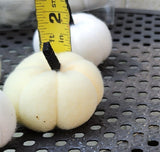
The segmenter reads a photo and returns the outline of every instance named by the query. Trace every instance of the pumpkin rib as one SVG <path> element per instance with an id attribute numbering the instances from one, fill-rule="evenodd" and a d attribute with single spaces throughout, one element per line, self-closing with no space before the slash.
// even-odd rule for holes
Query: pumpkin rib
<path id="1" fill-rule="evenodd" d="M 37 68 L 40 69 L 38 72 L 35 70 L 37 67 L 30 68 L 28 67 L 23 70 L 21 69 L 15 69 L 9 76 L 5 82 L 5 84 L 3 88 L 4 93 L 6 93 L 6 94 L 14 106 L 14 107 L 16 110 L 17 121 L 19 122 L 20 121 L 19 110 L 19 105 L 20 95 L 27 83 L 28 84 L 35 76 L 36 78 L 38 74 L 42 73 L 47 70 L 42 67 L 43 68 Z M 25 80 L 21 79 L 18 79 L 17 74 L 19 77 L 20 78 L 24 78 L 22 77 L 26 76 L 28 77 L 25 77 Z M 14 86 L 14 88 L 11 87 Z M 28 76 L 27 75 L 28 72 Z M 18 89 L 18 93 L 17 91 Z"/>
<path id="2" fill-rule="evenodd" d="M 53 73 L 52 71 L 48 71 L 46 72 L 41 74 L 36 77 L 33 78 L 25 87 L 21 95 L 19 107 L 20 107 L 20 111 L 21 123 L 25 125 L 29 128 L 36 131 L 40 131 L 44 132 L 53 129 L 56 125 L 56 121 L 57 119 L 56 114 L 57 110 L 56 100 L 55 100 L 57 96 L 56 94 L 56 89 L 54 89 L 56 85 L 57 73 L 55 72 Z M 45 86 L 49 85 L 52 86 L 49 90 L 47 89 L 46 91 Z M 51 79 L 51 74 L 55 76 L 53 77 L 56 79 Z M 49 97 L 42 99 L 44 95 Z M 52 103 L 52 105 L 48 106 L 48 103 Z M 37 85 L 39 84 L 41 85 L 37 88 Z M 26 109 L 25 107 L 27 107 L 29 106 L 31 107 Z M 49 79 L 49 81 L 44 81 L 47 79 Z M 31 121 L 29 121 L 29 116 L 31 119 Z M 35 110 L 35 108 L 36 107 L 39 109 Z M 34 91 L 36 88 L 37 90 L 38 91 Z M 50 84 L 53 82 L 55 84 Z M 52 92 L 53 89 L 55 92 Z M 32 107 L 31 105 L 30 103 L 32 103 Z M 36 98 L 39 97 L 40 95 L 40 98 Z M 41 109 L 38 108 L 40 108 L 41 106 Z M 34 109 L 33 107 L 34 105 Z M 29 112 L 30 110 L 30 114 Z M 46 124 L 47 122 L 47 126 Z"/>
<path id="3" fill-rule="evenodd" d="M 89 76 L 84 75 L 91 83 L 95 89 L 97 94 L 97 104 L 99 104 L 99 102 L 100 102 L 102 97 L 100 96 L 99 98 L 99 92 L 94 83 Z M 81 72 L 80 72 L 78 73 L 85 74 Z M 103 93 L 102 92 L 102 94 L 103 94 Z"/>
<path id="4" fill-rule="evenodd" d="M 101 77 L 101 74 L 95 66 L 94 64 L 86 60 L 85 61 L 84 63 L 84 59 L 82 60 L 80 60 L 74 61 L 69 64 L 66 64 L 68 65 L 62 67 L 62 71 L 64 72 L 69 71 L 76 71 L 82 74 L 87 78 L 88 78 L 89 82 L 90 80 L 92 84 L 95 88 L 97 93 L 97 102 L 99 103 L 101 100 L 103 96 L 104 92 L 103 81 Z M 95 80 L 94 76 L 96 71 L 97 75 L 98 76 L 95 76 L 99 78 L 96 80 L 100 80 L 102 81 L 95 81 Z M 91 72 L 90 70 L 91 73 L 88 74 L 88 72 L 85 72 L 92 69 L 95 69 Z M 78 68 L 81 67 L 78 65 L 81 65 L 84 64 L 83 69 Z M 85 66 L 85 64 L 87 64 L 90 66 Z"/>
<path id="5" fill-rule="evenodd" d="M 96 90 L 91 81 L 89 81 L 87 77 L 77 71 L 69 71 L 65 73 L 59 73 L 58 80 L 60 84 L 58 88 L 60 91 L 58 95 L 58 104 L 61 105 L 59 109 L 58 107 L 58 114 L 59 118 L 58 120 L 57 127 L 61 128 L 66 130 L 75 128 L 81 125 L 89 120 L 93 114 L 98 104 L 97 101 L 97 94 Z M 63 96 L 61 93 L 63 88 L 66 91 L 64 92 L 69 91 L 69 93 L 73 94 L 73 96 L 77 95 L 77 89 L 80 93 L 82 95 L 77 98 L 68 96 L 69 95 L 63 92 Z M 77 115 L 77 111 L 83 111 L 81 114 L 80 112 L 76 118 L 75 116 Z M 76 105 L 73 99 L 73 98 L 80 101 L 78 103 L 76 100 Z M 84 99 L 84 95 L 85 97 L 87 93 L 87 96 L 88 100 L 86 100 L 86 96 Z M 80 90 L 81 86 L 85 87 L 84 88 Z M 79 80 L 81 85 L 78 84 Z M 73 75 L 77 77 L 75 77 L 71 76 Z M 86 106 L 84 107 L 84 104 L 88 106 Z M 61 78 L 65 78 L 66 79 L 61 79 Z M 84 109 L 80 109 L 83 107 Z M 80 119 L 77 121 L 75 120 Z M 69 107 L 69 108 L 66 107 L 70 106 Z M 75 108 L 72 107 L 76 106 L 75 107 Z M 85 92 L 87 91 L 88 93 Z M 78 108 L 77 110 L 75 109 Z M 67 76 L 67 80 L 66 78 Z M 85 116 L 84 114 L 85 112 Z M 71 117 L 72 115 L 72 119 Z"/>

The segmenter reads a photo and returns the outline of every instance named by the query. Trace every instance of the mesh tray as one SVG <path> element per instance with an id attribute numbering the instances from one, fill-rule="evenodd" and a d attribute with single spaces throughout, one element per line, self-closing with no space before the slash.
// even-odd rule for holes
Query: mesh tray
<path id="1" fill-rule="evenodd" d="M 159 12 L 152 12 L 117 9 L 115 16 L 115 25 L 110 28 L 113 36 L 113 51 L 109 58 L 101 65 L 99 67 L 102 72 L 104 80 L 105 92 L 102 102 L 100 103 L 91 119 L 86 123 L 78 128 L 69 131 L 65 131 L 58 129 L 45 133 L 37 133 L 20 126 L 19 126 L 11 142 L 3 148 L 0 149 L 1 152 L 8 152 L 9 150 L 12 152 L 94 152 L 160 152 L 160 71 L 160 17 Z M 2 86 L 8 74 L 23 58 L 32 53 L 32 38 L 33 32 L 32 30 L 28 31 L 20 31 L 0 32 L 0 54 L 2 58 L 2 69 L 3 67 L 1 84 Z"/>

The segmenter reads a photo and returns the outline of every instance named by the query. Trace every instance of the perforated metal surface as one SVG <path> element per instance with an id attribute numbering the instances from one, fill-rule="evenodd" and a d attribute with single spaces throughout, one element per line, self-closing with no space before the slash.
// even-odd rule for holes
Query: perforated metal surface
<path id="1" fill-rule="evenodd" d="M 112 53 L 108 59 L 101 65 L 99 67 L 102 72 L 104 80 L 105 93 L 102 101 L 98 107 L 95 113 L 89 121 L 80 127 L 69 131 L 65 131 L 56 129 L 47 133 L 37 133 L 20 126 L 17 130 L 12 141 L 3 148 L 0 149 L 0 151 L 5 152 L 11 151 L 12 152 L 160 152 L 160 72 L 160 17 L 159 12 L 154 13 L 154 15 L 151 15 L 152 12 L 135 11 L 117 10 L 115 18 L 115 25 L 109 29 L 111 29 L 114 44 Z M 0 32 L 0 52 L 2 59 L 2 80 L 1 84 L 3 84 L 8 74 L 20 60 L 32 52 L 32 47 L 31 47 L 33 31 L 14 31 L 12 32 Z"/>

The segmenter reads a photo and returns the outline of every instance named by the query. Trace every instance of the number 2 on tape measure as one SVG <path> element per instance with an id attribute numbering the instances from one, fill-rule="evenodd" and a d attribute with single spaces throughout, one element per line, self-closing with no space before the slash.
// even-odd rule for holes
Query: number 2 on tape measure
<path id="1" fill-rule="evenodd" d="M 49 15 L 49 19 L 51 23 L 54 23 L 54 20 L 51 18 L 54 17 L 57 23 L 61 23 L 61 15 L 62 14 L 58 13 L 58 19 L 57 16 L 54 14 L 56 13 L 50 13 Z"/>
<path id="2" fill-rule="evenodd" d="M 36 12 L 38 27 L 40 38 L 40 47 L 42 51 L 43 49 L 43 43 L 46 42 L 50 42 L 51 45 L 54 51 L 58 53 L 58 52 L 71 51 L 70 32 L 70 13 L 68 5 L 68 0 L 35 0 L 36 8 Z"/>

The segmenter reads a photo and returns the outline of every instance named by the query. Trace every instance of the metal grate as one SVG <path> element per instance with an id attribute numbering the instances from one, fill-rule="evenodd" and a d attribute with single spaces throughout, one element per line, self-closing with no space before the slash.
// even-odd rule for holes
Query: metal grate
<path id="1" fill-rule="evenodd" d="M 160 12 L 147 12 L 132 10 L 127 10 L 119 9 L 116 10 L 115 23 L 110 29 L 111 29 L 114 44 L 112 53 L 106 61 L 102 64 L 99 67 L 102 72 L 104 80 L 105 93 L 102 101 L 99 105 L 91 119 L 86 123 L 78 128 L 69 131 L 65 131 L 58 129 L 45 133 L 37 133 L 20 126 L 18 128 L 12 141 L 6 146 L 0 149 L 3 152 L 29 152 L 100 152 L 160 152 L 160 79 Z M 0 52 L 2 59 L 2 85 L 8 74 L 17 64 L 23 58 L 32 52 L 32 46 L 31 48 L 33 30 L 28 31 L 20 31 L 0 32 Z"/>

